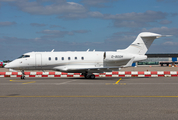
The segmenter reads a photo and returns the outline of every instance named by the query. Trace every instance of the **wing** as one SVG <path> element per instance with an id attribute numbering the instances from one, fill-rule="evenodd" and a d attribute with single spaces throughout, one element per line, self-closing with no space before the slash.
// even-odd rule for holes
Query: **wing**
<path id="1" fill-rule="evenodd" d="M 73 73 L 83 73 L 87 71 L 90 72 L 94 73 L 94 72 L 98 73 L 103 72 L 110 72 L 114 70 L 116 71 L 120 70 L 121 67 L 128 67 L 132 65 L 134 58 L 135 57 L 131 58 L 129 61 L 128 60 L 126 65 L 118 66 L 104 66 L 103 68 L 103 66 L 87 65 L 72 65 L 58 66 L 53 68 L 54 70 L 59 71 Z"/>
<path id="2" fill-rule="evenodd" d="M 86 71 L 94 73 L 94 72 L 98 73 L 105 72 L 109 72 L 113 70 L 119 70 L 119 67 L 112 67 L 114 66 L 108 67 L 110 66 L 104 67 L 100 67 L 86 66 L 88 67 L 84 66 L 86 67 L 72 66 L 62 66 L 58 67 L 55 67 L 54 70 L 59 71 L 71 73 L 85 73 Z"/>

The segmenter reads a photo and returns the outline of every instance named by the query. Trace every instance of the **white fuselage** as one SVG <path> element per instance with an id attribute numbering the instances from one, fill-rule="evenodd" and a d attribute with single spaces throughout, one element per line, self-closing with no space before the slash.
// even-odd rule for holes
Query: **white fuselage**
<path id="1" fill-rule="evenodd" d="M 13 61 L 6 66 L 6 68 L 10 68 L 18 70 L 54 70 L 68 72 L 82 72 L 86 71 L 91 70 L 91 72 L 96 72 L 111 71 L 119 68 L 125 65 L 134 57 L 134 61 L 138 61 L 143 60 L 147 58 L 145 55 L 140 55 L 128 54 L 121 52 L 102 52 L 88 51 L 86 52 L 30 52 L 25 54 L 19 58 Z"/>

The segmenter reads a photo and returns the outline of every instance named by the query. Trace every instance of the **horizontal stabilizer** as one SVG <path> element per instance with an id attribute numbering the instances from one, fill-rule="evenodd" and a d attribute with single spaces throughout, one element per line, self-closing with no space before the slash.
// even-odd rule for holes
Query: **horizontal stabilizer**
<path id="1" fill-rule="evenodd" d="M 140 37 L 144 38 L 142 37 L 156 37 L 154 38 L 166 37 L 173 36 L 171 35 L 164 35 L 153 33 L 149 33 L 145 34 L 141 34 Z"/>

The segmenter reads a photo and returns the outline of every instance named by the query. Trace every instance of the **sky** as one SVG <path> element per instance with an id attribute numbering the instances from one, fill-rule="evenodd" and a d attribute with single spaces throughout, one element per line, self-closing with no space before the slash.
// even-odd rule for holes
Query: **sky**
<path id="1" fill-rule="evenodd" d="M 85 51 L 88 49 L 98 51 L 114 51 L 118 49 L 123 49 L 129 46 L 136 38 L 139 33 L 144 32 L 152 32 L 164 35 L 173 35 L 170 37 L 164 37 L 155 40 L 149 49 L 147 53 L 178 53 L 178 0 L 0 0 L 0 60 L 13 60 L 25 53 L 35 51 L 50 51 L 54 48 L 54 51 Z"/>

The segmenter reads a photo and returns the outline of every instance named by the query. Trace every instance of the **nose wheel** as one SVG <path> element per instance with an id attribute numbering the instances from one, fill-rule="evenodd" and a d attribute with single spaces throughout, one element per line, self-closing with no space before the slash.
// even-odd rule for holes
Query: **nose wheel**
<path id="1" fill-rule="evenodd" d="M 22 73 L 21 79 L 25 79 L 25 75 L 24 70 L 21 71 Z"/>

